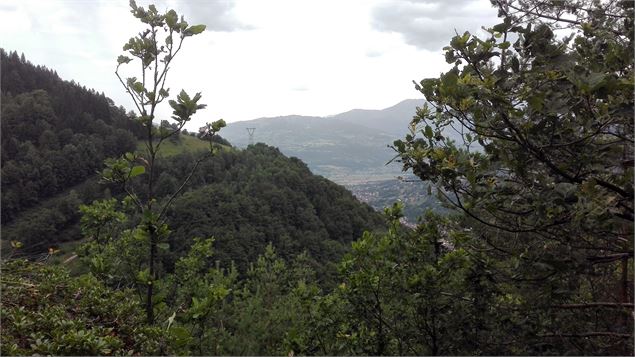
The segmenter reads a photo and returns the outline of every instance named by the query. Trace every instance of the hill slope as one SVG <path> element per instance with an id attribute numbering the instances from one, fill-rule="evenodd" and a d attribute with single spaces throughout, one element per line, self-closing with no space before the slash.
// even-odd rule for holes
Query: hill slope
<path id="1" fill-rule="evenodd" d="M 222 263 L 233 260 L 241 271 L 246 271 L 248 264 L 261 254 L 268 243 L 272 243 L 281 256 L 290 258 L 304 251 L 311 255 L 318 271 L 322 271 L 348 250 L 351 242 L 361 236 L 364 230 L 375 230 L 383 227 L 383 218 L 369 206 L 361 203 L 347 190 L 321 177 L 313 175 L 305 164 L 298 159 L 286 157 L 278 150 L 261 143 L 241 151 L 226 151 L 205 162 L 192 180 L 189 191 L 177 199 L 169 212 L 172 234 L 170 238 L 171 250 L 178 255 L 184 251 L 194 237 L 216 237 L 215 254 Z M 173 158 L 161 174 L 160 181 L 179 181 L 184 171 L 178 163 L 187 161 L 188 153 Z"/>
<path id="2" fill-rule="evenodd" d="M 126 114 L 103 95 L 62 80 L 52 71 L 40 66 L 35 66 L 16 54 L 2 52 L 3 73 L 10 73 L 9 80 L 3 81 L 2 136 L 3 241 L 16 240 L 23 243 L 25 254 L 37 254 L 61 243 L 81 239 L 78 206 L 96 199 L 123 196 L 120 186 L 98 184 L 95 172 L 101 169 L 105 158 L 138 148 L 138 140 L 143 138 L 143 132 Z M 318 270 L 324 271 L 346 251 L 352 241 L 360 236 L 364 230 L 380 228 L 383 224 L 382 218 L 368 206 L 357 201 L 349 191 L 321 177 L 314 176 L 301 160 L 286 157 L 276 149 L 261 144 L 242 151 L 228 148 L 216 156 L 203 162 L 170 212 L 172 230 L 171 251 L 165 258 L 170 262 L 188 248 L 193 237 L 216 236 L 217 254 L 224 262 L 235 261 L 243 272 L 270 241 L 283 256 L 290 257 L 303 251 L 310 253 Z M 206 144 L 195 137 L 182 135 L 167 141 L 160 152 L 157 170 L 156 192 L 158 200 L 164 200 L 176 190 Z M 68 106 L 76 96 L 85 97 L 92 106 Z M 139 181 L 134 187 L 140 197 L 145 197 L 147 186 Z M 346 132 L 352 124 L 341 122 L 342 132 Z M 17 201 L 21 206 L 10 206 Z M 49 179 L 56 179 L 54 186 Z"/>
<path id="3" fill-rule="evenodd" d="M 0 48 L 2 108 L 1 118 L 2 134 L 1 152 L 2 156 L 2 221 L 3 225 L 15 219 L 21 212 L 65 191 L 71 186 L 80 184 L 93 175 L 106 157 L 118 156 L 127 151 L 135 150 L 136 138 L 144 131 L 139 123 L 129 119 L 123 108 L 117 108 L 111 100 L 101 94 L 72 82 L 64 81 L 57 76 L 56 72 L 41 66 L 36 66 L 14 52 L 8 54 Z"/>

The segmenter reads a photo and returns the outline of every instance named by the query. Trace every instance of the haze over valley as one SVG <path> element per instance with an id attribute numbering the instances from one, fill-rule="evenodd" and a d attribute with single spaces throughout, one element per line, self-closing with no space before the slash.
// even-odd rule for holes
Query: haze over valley
<path id="1" fill-rule="evenodd" d="M 412 223 L 427 208 L 439 208 L 438 200 L 425 194 L 427 186 L 403 171 L 399 162 L 391 161 L 397 154 L 391 147 L 395 139 L 402 139 L 407 134 L 409 124 L 416 112 L 416 108 L 424 105 L 425 101 L 420 99 L 408 99 L 381 110 L 356 109 L 326 117 L 301 116 L 297 115 L 265 118 L 229 123 L 222 133 L 223 137 L 238 147 L 247 147 L 250 139 L 247 128 L 254 128 L 253 142 L 260 142 L 277 147 L 286 155 L 296 157 L 307 163 L 312 172 L 348 188 L 359 199 L 380 210 L 398 200 L 403 201 L 408 211 L 407 217 Z"/>

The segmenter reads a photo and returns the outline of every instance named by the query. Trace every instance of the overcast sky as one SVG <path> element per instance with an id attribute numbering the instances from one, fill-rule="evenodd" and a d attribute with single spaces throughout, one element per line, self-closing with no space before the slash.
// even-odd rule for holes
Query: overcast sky
<path id="1" fill-rule="evenodd" d="M 190 128 L 196 128 L 205 122 L 223 118 L 229 122 L 290 114 L 328 116 L 356 108 L 379 109 L 391 106 L 404 99 L 422 97 L 414 88 L 412 81 L 434 76 L 449 68 L 443 59 L 442 47 L 448 44 L 455 31 L 478 32 L 481 26 L 491 26 L 497 23 L 496 12 L 487 0 L 392 0 L 388 1 L 354 0 L 231 1 L 227 0 L 156 0 L 159 11 L 173 8 L 191 24 L 206 24 L 208 30 L 201 35 L 186 39 L 180 56 L 176 58 L 168 81 L 174 95 L 183 88 L 192 93 L 201 91 L 208 108 L 195 116 Z M 63 79 L 76 81 L 87 87 L 102 91 L 118 104 L 132 110 L 133 106 L 114 75 L 117 55 L 123 54 L 122 45 L 140 29 L 125 0 L 50 0 L 44 1 L 2 0 L 0 7 L 0 46 L 6 50 L 22 52 L 31 62 L 55 69 Z M 158 113 L 169 117 L 170 110 L 166 108 Z M 152 2 L 136 1 L 145 7 Z"/>

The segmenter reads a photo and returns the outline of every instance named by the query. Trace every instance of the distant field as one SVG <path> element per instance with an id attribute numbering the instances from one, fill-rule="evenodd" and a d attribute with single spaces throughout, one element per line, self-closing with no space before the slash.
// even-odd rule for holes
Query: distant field
<path id="1" fill-rule="evenodd" d="M 160 156 L 169 157 L 184 152 L 194 152 L 207 150 L 209 146 L 208 142 L 199 139 L 188 135 L 180 135 L 179 141 L 175 143 L 175 142 L 169 139 L 166 140 L 161 144 L 159 154 Z M 140 140 L 137 145 L 137 150 L 144 150 L 145 148 L 144 141 Z"/>
<path id="2" fill-rule="evenodd" d="M 398 201 L 404 203 L 404 213 L 406 218 L 409 223 L 416 224 L 420 216 L 424 214 L 427 209 L 431 209 L 439 213 L 447 212 L 447 210 L 435 194 L 427 194 L 429 183 L 424 182 L 417 179 L 410 178 L 405 181 L 394 178 L 381 181 L 370 181 L 363 183 L 349 184 L 344 186 L 348 189 L 361 201 L 367 203 L 380 212 L 386 207 L 388 207 Z"/>

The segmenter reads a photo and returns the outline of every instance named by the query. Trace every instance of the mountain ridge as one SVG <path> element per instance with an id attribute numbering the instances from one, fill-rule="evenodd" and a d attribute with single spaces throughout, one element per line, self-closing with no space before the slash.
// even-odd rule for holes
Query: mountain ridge
<path id="1" fill-rule="evenodd" d="M 255 128 L 253 143 L 261 142 L 277 147 L 288 156 L 295 156 L 306 162 L 313 171 L 343 185 L 356 184 L 374 181 L 393 179 L 402 175 L 401 166 L 396 163 L 389 163 L 394 157 L 395 153 L 391 146 L 395 140 L 404 138 L 409 132 L 409 125 L 419 107 L 423 107 L 426 103 L 424 99 L 405 99 L 392 106 L 382 109 L 354 109 L 334 115 L 326 116 L 289 115 L 259 118 L 229 123 L 222 135 L 237 147 L 245 147 L 250 144 L 250 137 L 247 132 L 246 128 Z M 460 134 L 455 132 L 450 126 L 442 129 L 443 134 L 460 144 Z"/>

